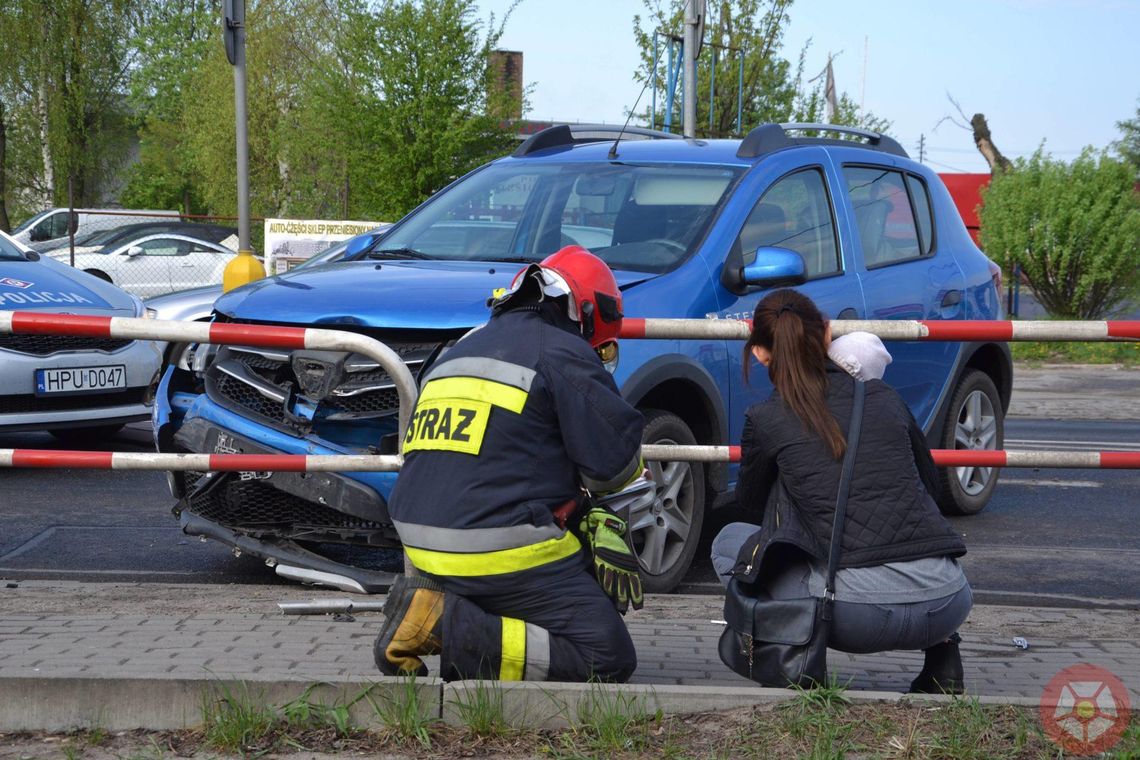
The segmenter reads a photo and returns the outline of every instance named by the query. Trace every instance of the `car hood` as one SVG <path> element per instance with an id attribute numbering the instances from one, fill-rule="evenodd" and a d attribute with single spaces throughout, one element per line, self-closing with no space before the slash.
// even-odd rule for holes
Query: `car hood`
<path id="1" fill-rule="evenodd" d="M 494 289 L 508 286 L 521 265 L 516 263 L 401 260 L 391 261 L 368 260 L 329 264 L 307 271 L 300 270 L 257 281 L 225 295 L 217 301 L 215 310 L 233 319 L 263 322 L 320 325 L 346 325 L 377 328 L 429 329 L 464 329 L 485 321 L 488 316 L 486 301 Z M 638 272 L 614 272 L 619 284 L 624 288 L 654 276 Z"/>
<path id="2" fill-rule="evenodd" d="M 42 257 L 37 261 L 0 261 L 0 310 L 37 310 L 78 314 L 97 313 L 136 317 L 136 302 L 134 298 L 114 285 L 46 257 Z"/>

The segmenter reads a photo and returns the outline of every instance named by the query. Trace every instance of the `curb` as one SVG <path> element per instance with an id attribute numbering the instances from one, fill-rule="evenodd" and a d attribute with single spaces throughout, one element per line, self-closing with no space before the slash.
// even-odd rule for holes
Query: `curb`
<path id="1" fill-rule="evenodd" d="M 763 704 L 777 704 L 797 698 L 793 690 L 758 687 L 678 686 L 674 685 L 495 682 L 466 681 L 445 683 L 434 677 L 410 682 L 404 679 L 379 676 L 375 680 L 328 681 L 225 679 L 0 678 L 0 732 L 60 732 L 98 728 L 106 731 L 175 730 L 202 725 L 204 705 L 229 695 L 246 705 L 280 706 L 299 699 L 326 706 L 347 705 L 354 725 L 379 725 L 374 705 L 406 701 L 412 688 L 420 701 L 421 716 L 451 725 L 463 725 L 462 706 L 478 698 L 478 692 L 501 704 L 507 723 L 535 728 L 561 728 L 586 718 L 595 711 L 611 705 L 639 712 L 672 715 L 723 711 Z M 876 691 L 846 691 L 845 696 L 854 703 L 948 703 L 956 698 L 944 695 L 918 695 Z M 1038 707 L 1041 700 L 1024 697 L 978 696 L 979 704 Z"/>

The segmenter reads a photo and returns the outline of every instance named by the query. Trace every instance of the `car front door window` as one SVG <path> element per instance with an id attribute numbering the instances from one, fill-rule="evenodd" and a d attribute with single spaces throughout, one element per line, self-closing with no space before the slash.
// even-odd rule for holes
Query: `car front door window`
<path id="1" fill-rule="evenodd" d="M 755 253 L 758 248 L 773 246 L 794 250 L 803 258 L 808 279 L 832 275 L 841 271 L 835 227 L 823 177 L 818 169 L 807 169 L 782 178 L 766 191 L 748 217 L 737 240 L 745 265 L 755 260 Z"/>

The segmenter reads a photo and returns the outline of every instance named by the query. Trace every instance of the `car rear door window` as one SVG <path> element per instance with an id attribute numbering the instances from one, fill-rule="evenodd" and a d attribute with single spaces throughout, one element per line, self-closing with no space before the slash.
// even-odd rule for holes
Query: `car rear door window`
<path id="1" fill-rule="evenodd" d="M 751 212 L 737 239 L 745 265 L 754 261 L 757 248 L 770 246 L 786 248 L 799 253 L 804 261 L 808 279 L 834 274 L 841 271 L 835 227 L 829 199 L 821 171 L 813 168 L 800 171 L 777 180 L 763 195 Z"/>
<path id="2" fill-rule="evenodd" d="M 926 254 L 929 248 L 924 249 L 920 241 L 914 212 L 903 174 L 897 171 L 876 167 L 845 166 L 843 170 L 858 232 L 865 264 L 869 268 L 888 265 L 918 258 Z"/>
<path id="3" fill-rule="evenodd" d="M 922 255 L 928 255 L 933 251 L 934 231 L 933 217 L 927 189 L 925 183 L 915 175 L 907 175 L 907 185 L 910 191 L 919 232 Z"/>

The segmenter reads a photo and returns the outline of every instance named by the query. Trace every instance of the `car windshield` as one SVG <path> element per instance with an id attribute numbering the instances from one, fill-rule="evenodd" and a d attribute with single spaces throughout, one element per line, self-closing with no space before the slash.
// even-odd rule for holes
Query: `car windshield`
<path id="1" fill-rule="evenodd" d="M 0 236 L 0 260 L 14 260 L 25 261 L 27 258 L 21 249 L 16 245 L 3 236 Z"/>
<path id="2" fill-rule="evenodd" d="M 401 251 L 415 252 L 420 259 L 536 262 L 564 246 L 575 244 L 591 250 L 614 269 L 659 273 L 673 268 L 695 249 L 740 169 L 691 165 L 584 163 L 553 164 L 509 161 L 483 169 L 440 195 L 385 236 L 382 248 L 396 258 Z"/>

